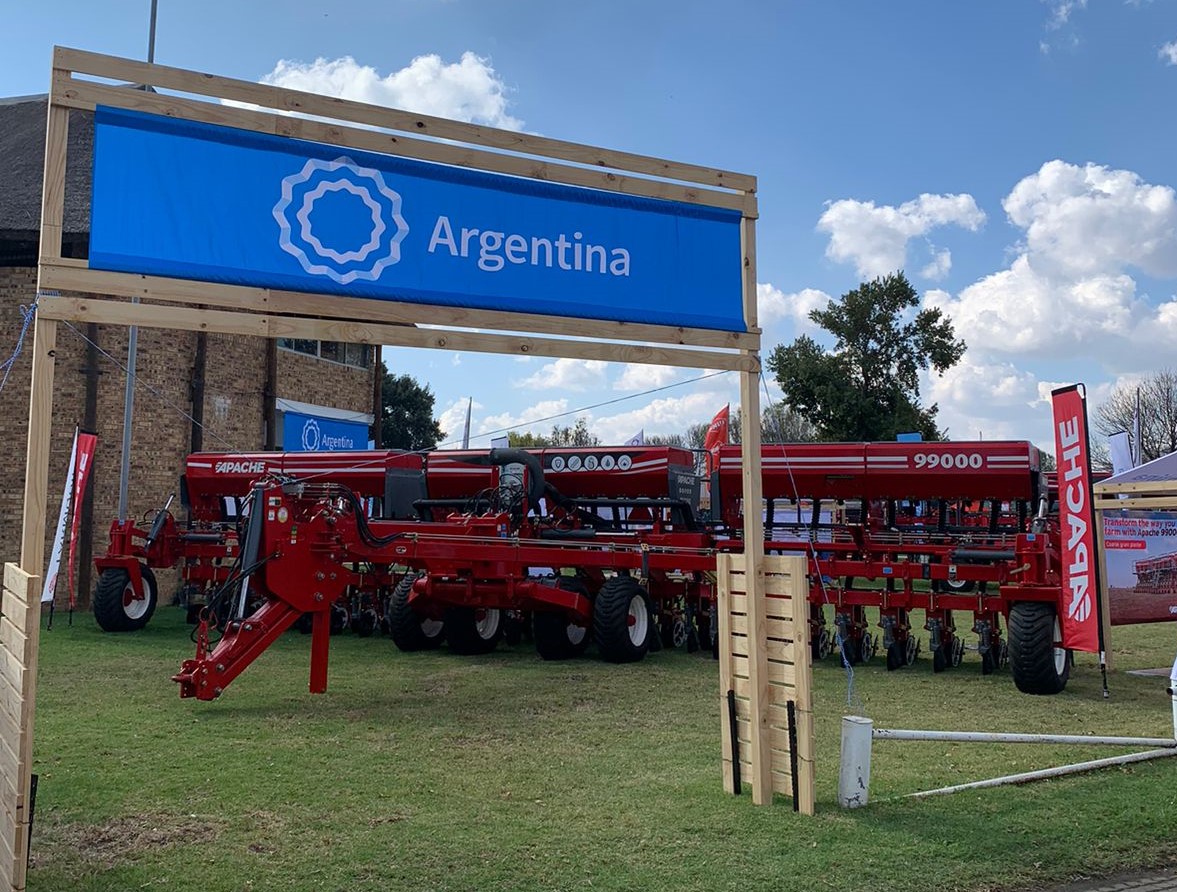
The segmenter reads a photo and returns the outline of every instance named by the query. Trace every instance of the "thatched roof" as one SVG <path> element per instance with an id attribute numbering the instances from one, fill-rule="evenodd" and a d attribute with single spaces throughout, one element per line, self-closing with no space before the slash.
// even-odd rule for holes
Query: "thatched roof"
<path id="1" fill-rule="evenodd" d="M 42 95 L 0 99 L 0 162 L 3 166 L 3 176 L 0 180 L 0 252 L 4 251 L 3 242 L 9 243 L 10 250 L 18 243 L 36 242 L 39 234 L 47 102 L 47 97 Z M 90 191 L 94 129 L 92 113 L 75 111 L 70 114 L 69 139 L 65 197 L 64 234 L 68 255 L 70 246 L 87 242 L 90 220 Z"/>

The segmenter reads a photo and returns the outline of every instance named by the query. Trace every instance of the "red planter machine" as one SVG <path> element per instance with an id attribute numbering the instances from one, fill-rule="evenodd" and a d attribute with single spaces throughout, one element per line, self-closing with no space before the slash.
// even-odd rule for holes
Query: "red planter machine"
<path id="1" fill-rule="evenodd" d="M 198 629 L 197 655 L 175 676 L 184 697 L 214 698 L 276 638 L 306 615 L 312 630 L 311 690 L 325 689 L 327 644 L 333 615 L 368 616 L 368 632 L 380 618 L 402 651 L 447 645 L 458 653 L 487 653 L 503 638 L 530 634 L 544 659 L 578 656 L 592 640 L 607 661 L 635 661 L 663 643 L 691 647 L 712 641 L 715 554 L 743 548 L 740 447 L 722 447 L 709 480 L 696 473 L 696 453 L 670 446 L 472 451 L 192 455 L 185 476 L 191 523 L 181 528 L 165 510 L 149 530 L 115 524 L 111 551 L 98 565 L 115 573 L 122 602 L 137 598 L 136 568 L 181 563 L 183 579 L 211 595 Z M 811 646 L 818 659 L 837 648 L 846 663 L 865 662 L 882 650 L 891 669 L 913 663 L 921 646 L 911 611 L 921 610 L 935 671 L 959 665 L 965 647 L 954 617 L 971 615 L 983 672 L 992 672 L 1009 659 L 1020 690 L 1054 694 L 1066 684 L 1069 665 L 1056 618 L 1062 594 L 1058 569 L 1058 530 L 1036 448 L 1026 441 L 987 442 L 794 444 L 763 446 L 766 549 L 771 553 L 803 553 L 810 559 Z M 877 627 L 867 622 L 867 607 L 878 610 Z"/>

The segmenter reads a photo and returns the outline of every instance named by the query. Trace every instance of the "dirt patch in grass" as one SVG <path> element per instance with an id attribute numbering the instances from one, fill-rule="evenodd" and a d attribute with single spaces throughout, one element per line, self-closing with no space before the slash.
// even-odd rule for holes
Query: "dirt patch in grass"
<path id="1" fill-rule="evenodd" d="M 154 813 L 119 817 L 102 824 L 62 823 L 46 830 L 44 844 L 35 846 L 32 860 L 35 867 L 55 860 L 55 853 L 70 852 L 85 861 L 110 867 L 120 862 L 131 861 L 157 850 L 179 845 L 200 844 L 214 841 L 220 833 L 220 826 L 215 822 L 191 815 Z"/>

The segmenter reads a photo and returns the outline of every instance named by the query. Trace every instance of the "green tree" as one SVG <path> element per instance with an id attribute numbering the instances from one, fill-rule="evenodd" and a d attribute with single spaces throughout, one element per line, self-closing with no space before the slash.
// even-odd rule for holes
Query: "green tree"
<path id="1" fill-rule="evenodd" d="M 892 440 L 900 432 L 919 431 L 928 441 L 942 437 L 934 421 L 939 407 L 919 405 L 918 372 L 929 368 L 941 373 L 955 365 L 964 353 L 965 343 L 955 338 L 952 323 L 937 309 L 926 308 L 913 315 L 920 298 L 901 271 L 864 283 L 824 309 L 811 311 L 810 318 L 833 335 L 836 343 L 828 353 L 812 338 L 804 334 L 788 346 L 778 345 L 769 356 L 768 365 L 782 389 L 789 408 L 814 424 L 822 440 Z"/>
<path id="2" fill-rule="evenodd" d="M 553 445 L 550 438 L 541 434 L 536 434 L 529 432 L 508 432 L 508 439 L 509 445 L 514 448 L 543 448 Z"/>
<path id="3" fill-rule="evenodd" d="M 392 375 L 382 361 L 381 368 L 383 375 L 381 394 L 382 411 L 381 424 L 382 447 L 393 449 L 416 450 L 432 450 L 446 436 L 433 416 L 435 398 L 429 387 L 421 385 L 410 375 Z"/>
<path id="4" fill-rule="evenodd" d="M 588 447 L 600 445 L 600 439 L 589 431 L 586 417 L 581 417 L 571 426 L 554 425 L 550 435 L 535 434 L 528 432 L 512 432 L 508 433 L 509 443 L 512 447 L 525 448 L 564 447 Z"/>

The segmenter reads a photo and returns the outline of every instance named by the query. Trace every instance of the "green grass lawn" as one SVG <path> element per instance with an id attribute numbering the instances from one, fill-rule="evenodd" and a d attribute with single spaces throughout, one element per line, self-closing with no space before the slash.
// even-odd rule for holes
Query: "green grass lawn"
<path id="1" fill-rule="evenodd" d="M 1072 778 L 915 801 L 898 797 L 920 789 L 1113 754 L 1110 749 L 886 742 L 875 743 L 870 807 L 847 813 L 836 806 L 840 718 L 846 711 L 847 677 L 833 659 L 815 669 L 818 816 L 798 817 L 784 800 L 763 809 L 721 792 L 718 666 L 700 655 L 661 652 L 634 666 L 611 666 L 591 659 L 545 665 L 525 645 L 478 658 L 399 653 L 388 639 L 341 636 L 332 641 L 329 692 L 318 697 L 306 693 L 310 638 L 289 633 L 212 704 L 179 700 L 170 676 L 193 650 L 179 609 L 165 608 L 142 633 L 103 635 L 87 614 L 42 634 L 34 767 L 40 776 L 29 890 L 462 890 L 807 889 L 952 890 L 1013 889 L 1166 861 L 1177 854 L 1177 761 L 1164 760 Z M 1007 673 L 982 678 L 975 652 L 957 670 L 934 677 L 926 655 L 913 668 L 888 674 L 879 659 L 855 672 L 855 691 L 876 726 L 1168 736 L 1173 731 L 1165 679 L 1129 677 L 1122 670 L 1171 665 L 1177 636 L 1172 625 L 1115 629 L 1117 664 L 1110 701 L 1103 701 L 1093 660 L 1083 657 L 1064 695 L 1036 699 L 1017 693 Z"/>

